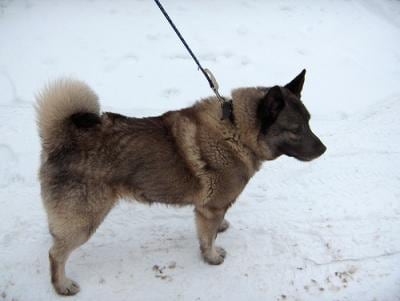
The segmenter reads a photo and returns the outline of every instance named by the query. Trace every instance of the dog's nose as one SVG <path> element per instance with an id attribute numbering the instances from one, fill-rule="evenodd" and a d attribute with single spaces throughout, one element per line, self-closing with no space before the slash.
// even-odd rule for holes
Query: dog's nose
<path id="1" fill-rule="evenodd" d="M 327 148 L 321 141 L 320 148 L 320 156 L 326 152 Z"/>

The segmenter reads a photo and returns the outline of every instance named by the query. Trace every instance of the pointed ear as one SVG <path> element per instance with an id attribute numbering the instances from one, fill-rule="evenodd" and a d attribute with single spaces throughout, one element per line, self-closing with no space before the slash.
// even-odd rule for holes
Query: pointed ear
<path id="1" fill-rule="evenodd" d="M 260 100 L 257 110 L 257 116 L 261 123 L 261 133 L 266 134 L 269 128 L 276 120 L 279 114 L 283 109 L 285 104 L 280 86 L 275 86 L 270 88 L 267 93 L 265 97 Z"/>
<path id="2" fill-rule="evenodd" d="M 301 73 L 297 76 L 289 83 L 284 86 L 284 87 L 288 89 L 299 98 L 301 97 L 301 93 L 305 79 L 306 70 L 304 68 Z"/>

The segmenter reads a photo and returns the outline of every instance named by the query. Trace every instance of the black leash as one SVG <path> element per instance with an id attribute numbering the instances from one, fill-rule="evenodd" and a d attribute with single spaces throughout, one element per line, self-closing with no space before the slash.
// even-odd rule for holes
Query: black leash
<path id="1" fill-rule="evenodd" d="M 222 111 L 222 120 L 229 119 L 232 123 L 234 122 L 233 109 L 232 100 L 227 100 L 220 95 L 218 91 L 219 87 L 217 82 L 210 70 L 203 68 L 197 58 L 192 51 L 167 13 L 164 8 L 158 0 L 154 0 L 157 5 L 179 38 L 201 71 L 206 78 L 211 88 L 215 94 L 217 98 L 221 103 Z"/>

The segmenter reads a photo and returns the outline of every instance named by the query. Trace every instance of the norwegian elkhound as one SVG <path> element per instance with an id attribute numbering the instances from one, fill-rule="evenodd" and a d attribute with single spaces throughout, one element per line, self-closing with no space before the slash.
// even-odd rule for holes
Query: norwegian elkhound
<path id="1" fill-rule="evenodd" d="M 303 161 L 309 161 L 322 155 L 327 149 L 309 127 L 310 115 L 300 99 L 305 75 L 305 69 L 298 76 L 285 86 L 242 88 L 232 91 L 233 118 L 221 120 L 221 106 L 215 97 L 205 99 L 188 108 L 168 112 L 160 116 L 143 118 L 133 118 L 113 113 L 101 113 L 97 95 L 84 83 L 68 79 L 57 81 L 45 88 L 37 97 L 37 117 L 42 146 L 40 176 L 42 199 L 47 212 L 50 232 L 54 239 L 54 243 L 49 252 L 52 284 L 60 295 L 75 295 L 79 290 L 79 285 L 65 276 L 65 264 L 72 251 L 87 241 L 120 198 L 131 199 L 146 203 L 156 202 L 181 206 L 193 204 L 201 253 L 206 262 L 216 265 L 223 263 L 226 251 L 214 244 L 218 232 L 225 230 L 229 224 L 224 218 L 226 212 L 264 161 L 287 155 Z"/>

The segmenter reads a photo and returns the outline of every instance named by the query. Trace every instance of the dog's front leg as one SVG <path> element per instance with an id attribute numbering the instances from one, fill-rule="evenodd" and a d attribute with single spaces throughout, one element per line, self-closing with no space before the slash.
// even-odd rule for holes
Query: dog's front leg
<path id="1" fill-rule="evenodd" d="M 200 249 L 204 260 L 210 264 L 216 265 L 221 264 L 224 260 L 226 253 L 224 249 L 214 245 L 218 230 L 224 218 L 225 213 L 226 209 L 213 208 L 205 207 L 196 207 L 195 211 L 196 219 L 197 230 L 200 244 Z"/>

